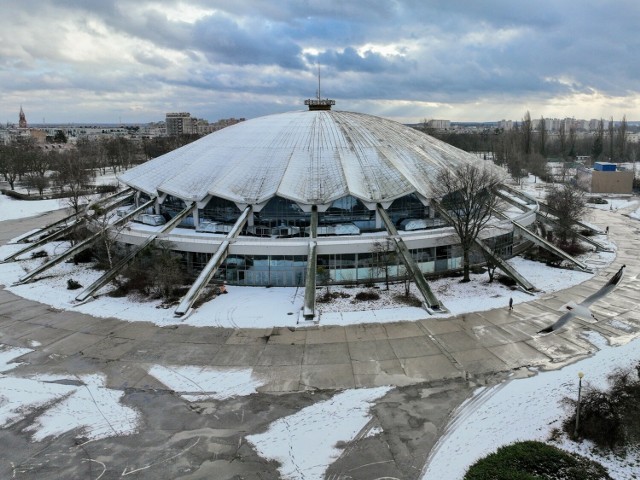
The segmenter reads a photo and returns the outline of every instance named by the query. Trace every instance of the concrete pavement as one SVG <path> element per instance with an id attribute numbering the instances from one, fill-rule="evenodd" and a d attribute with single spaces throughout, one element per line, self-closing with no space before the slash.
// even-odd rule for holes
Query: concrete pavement
<path id="1" fill-rule="evenodd" d="M 191 437 L 213 418 L 203 419 L 146 372 L 151 364 L 249 367 L 265 383 L 258 395 L 229 402 L 214 402 L 216 411 L 232 411 L 240 407 L 254 410 L 256 416 L 241 426 L 229 420 L 225 426 L 231 433 L 223 439 L 211 433 L 205 435 L 212 444 L 219 445 L 215 463 L 206 451 L 196 456 L 189 471 L 146 469 L 135 478 L 232 478 L 278 478 L 275 466 L 260 459 L 242 440 L 245 435 L 262 429 L 271 421 L 328 396 L 338 389 L 387 385 L 401 386 L 376 404 L 376 419 L 384 428 L 386 441 L 360 439 L 360 449 L 352 449 L 329 469 L 338 478 L 344 471 L 359 468 L 352 478 L 373 478 L 364 459 L 372 454 L 389 460 L 384 473 L 400 478 L 414 478 L 450 413 L 476 386 L 501 380 L 508 371 L 529 365 L 551 369 L 590 354 L 594 348 L 578 335 L 586 328 L 600 332 L 612 342 L 623 342 L 639 333 L 640 325 L 637 303 L 640 298 L 639 262 L 640 240 L 637 226 L 620 212 L 594 211 L 592 223 L 610 226 L 610 234 L 619 247 L 615 262 L 588 282 L 514 307 L 466 314 L 451 318 L 381 324 L 303 328 L 231 329 L 185 326 L 160 327 L 147 323 L 95 318 L 74 312 L 56 310 L 0 290 L 0 344 L 24 347 L 39 342 L 34 351 L 19 359 L 26 364 L 16 369 L 16 374 L 105 372 L 109 387 L 129 392 L 127 397 L 148 419 L 156 415 L 170 415 L 178 423 L 167 430 L 149 419 L 141 434 L 149 447 L 143 450 L 130 439 L 116 438 L 94 442 L 93 448 L 110 449 L 114 468 L 101 478 L 118 478 L 117 469 L 139 456 L 162 452 L 162 445 L 170 445 L 177 431 L 191 432 Z M 580 300 L 596 290 L 624 263 L 628 266 L 624 281 L 616 291 L 591 309 L 599 321 L 577 320 L 572 327 L 542 338 L 534 333 L 557 319 L 559 307 L 570 300 Z M 50 441 L 47 448 L 55 451 L 59 464 L 28 468 L 18 478 L 42 478 L 47 472 L 64 473 L 71 479 L 86 466 L 81 463 L 83 452 L 75 452 L 71 435 Z M 0 243 L 53 219 L 54 213 L 46 218 L 0 222 Z M 32 450 L 25 431 L 4 429 L 0 438 Z M 14 464 L 25 453 L 18 447 L 11 454 L 6 451 L 1 458 Z M 231 464 L 235 454 L 244 458 L 243 468 Z M 403 405 L 404 415 L 398 415 L 397 404 Z"/>

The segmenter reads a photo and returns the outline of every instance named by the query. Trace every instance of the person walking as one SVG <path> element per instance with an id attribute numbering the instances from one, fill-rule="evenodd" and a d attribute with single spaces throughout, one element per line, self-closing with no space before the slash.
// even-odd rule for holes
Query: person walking
<path id="1" fill-rule="evenodd" d="M 512 297 L 510 297 L 509 302 L 509 309 L 510 311 L 513 310 L 513 301 Z"/>

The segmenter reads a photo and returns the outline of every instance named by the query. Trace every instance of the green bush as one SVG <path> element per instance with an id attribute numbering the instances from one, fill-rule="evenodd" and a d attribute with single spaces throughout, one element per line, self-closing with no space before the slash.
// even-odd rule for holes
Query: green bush
<path id="1" fill-rule="evenodd" d="M 531 441 L 524 441 L 503 447 L 472 465 L 465 475 L 464 480 L 544 480 L 548 479 L 579 480 L 606 480 L 611 478 L 603 466 L 584 457 L 564 451 L 556 447 L 541 442 Z"/>

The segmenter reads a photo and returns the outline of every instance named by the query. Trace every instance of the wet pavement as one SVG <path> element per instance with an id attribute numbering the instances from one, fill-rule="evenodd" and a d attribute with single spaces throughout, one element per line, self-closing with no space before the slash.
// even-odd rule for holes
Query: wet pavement
<path id="1" fill-rule="evenodd" d="M 593 211 L 591 223 L 610 226 L 610 235 L 619 247 L 615 261 L 592 279 L 580 285 L 508 308 L 471 313 L 449 318 L 379 324 L 299 328 L 231 329 L 186 326 L 159 327 L 149 323 L 97 318 L 69 311 L 59 311 L 0 289 L 0 344 L 33 349 L 17 360 L 24 363 L 10 372 L 17 376 L 50 373 L 76 375 L 99 372 L 106 375 L 106 386 L 124 392 L 123 403 L 141 412 L 143 420 L 138 433 L 85 443 L 80 431 L 34 443 L 26 429 L 33 420 L 32 413 L 0 431 L 0 478 L 158 478 L 278 479 L 277 465 L 260 458 L 246 441 L 245 436 L 264 431 L 271 422 L 321 400 L 327 399 L 340 389 L 386 385 L 398 386 L 375 403 L 371 425 L 383 428 L 383 435 L 358 435 L 327 472 L 327 479 L 418 478 L 425 460 L 452 412 L 476 387 L 497 382 L 521 367 L 556 368 L 592 353 L 595 349 L 579 335 L 586 329 L 596 330 L 613 342 L 626 342 L 640 331 L 639 237 L 637 224 L 621 212 Z M 224 400 L 188 402 L 147 373 L 151 365 L 245 367 L 264 383 L 256 394 Z M 591 308 L 598 321 L 579 319 L 555 335 L 535 336 L 535 332 L 557 320 L 559 307 L 571 300 L 579 300 L 599 289 L 624 264 L 628 265 L 622 284 L 610 295 Z M 20 234 L 55 220 L 59 212 L 40 217 L 0 223 L 1 244 Z"/>

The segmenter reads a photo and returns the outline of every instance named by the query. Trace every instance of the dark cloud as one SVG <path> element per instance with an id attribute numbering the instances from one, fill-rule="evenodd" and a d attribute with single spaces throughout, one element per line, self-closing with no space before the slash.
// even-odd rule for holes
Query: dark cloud
<path id="1" fill-rule="evenodd" d="M 272 3 L 261 0 L 186 0 L 179 4 L 172 0 L 102 0 L 94 3 L 83 0 L 5 0 L 7 15 L 0 16 L 0 104 L 12 107 L 30 95 L 43 105 L 50 100 L 42 92 L 67 98 L 91 95 L 86 104 L 95 104 L 102 96 L 145 99 L 149 115 L 175 104 L 186 110 L 211 100 L 221 112 L 244 106 L 256 114 L 288 108 L 315 92 L 315 63 L 322 64 L 324 93 L 365 108 L 378 108 L 385 101 L 384 113 L 398 116 L 415 110 L 407 102 L 433 102 L 453 107 L 491 99 L 506 104 L 534 102 L 545 105 L 576 94 L 611 99 L 611 106 L 640 104 L 639 63 L 635 61 L 640 44 L 636 30 L 640 20 L 640 3 L 629 0 L 615 2 L 550 0 L 536 2 L 486 1 L 372 0 L 360 3 L 341 0 L 284 0 Z M 260 96 L 260 107 L 246 99 Z M 630 111 L 627 116 L 640 118 L 640 112 Z M 481 116 L 483 112 L 470 112 L 469 116 Z M 199 99 L 191 102 L 186 93 Z M 242 116 L 255 116 L 245 110 Z"/>

